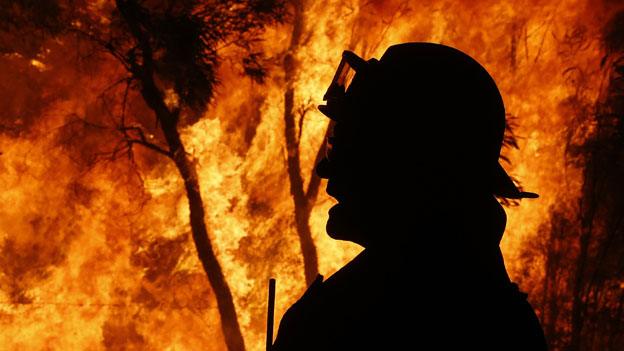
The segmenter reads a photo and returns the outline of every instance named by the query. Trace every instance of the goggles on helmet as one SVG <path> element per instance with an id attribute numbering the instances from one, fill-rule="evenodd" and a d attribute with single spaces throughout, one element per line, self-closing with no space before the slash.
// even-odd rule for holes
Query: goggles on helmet
<path id="1" fill-rule="evenodd" d="M 344 97 L 354 79 L 356 74 L 367 70 L 370 66 L 372 62 L 377 62 L 377 60 L 373 59 L 366 61 L 350 51 L 346 50 L 342 53 L 342 57 L 331 83 L 323 97 L 323 99 L 328 104 L 319 106 L 319 110 L 328 117 L 335 121 L 339 119 L 339 115 L 338 107 L 339 103 Z"/>

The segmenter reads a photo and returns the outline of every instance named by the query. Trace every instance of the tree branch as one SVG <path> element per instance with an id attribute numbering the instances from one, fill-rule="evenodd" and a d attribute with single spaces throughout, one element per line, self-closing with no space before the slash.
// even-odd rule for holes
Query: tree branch
<path id="1" fill-rule="evenodd" d="M 171 159 L 173 159 L 173 155 L 168 151 L 162 148 L 155 144 L 148 142 L 136 139 L 127 139 L 129 140 L 125 140 L 131 145 L 132 144 L 138 144 L 161 154 Z"/>
<path id="2" fill-rule="evenodd" d="M 148 141 L 142 128 L 135 126 L 120 126 L 116 129 L 122 133 L 124 140 L 130 148 L 134 144 L 138 144 L 157 152 L 169 158 L 173 158 L 173 153 L 169 150 L 167 150 L 160 146 L 149 141 Z M 131 133 L 135 133 L 139 137 L 137 138 L 132 136 Z"/>
<path id="3" fill-rule="evenodd" d="M 75 27 L 70 27 L 69 31 L 84 37 L 88 40 L 95 43 L 101 47 L 110 54 L 122 64 L 127 71 L 131 71 L 131 68 L 128 62 L 126 57 L 115 49 L 111 41 L 106 41 L 92 34 Z"/>
<path id="4" fill-rule="evenodd" d="M 305 193 L 305 198 L 307 203 L 311 206 L 313 201 L 315 200 L 318 195 L 321 179 L 315 172 L 315 167 L 313 167 L 312 174 Z M 317 165 L 325 156 L 327 148 L 327 143 L 326 141 L 329 135 L 330 131 L 332 127 L 332 121 L 328 125 L 324 135 L 323 140 L 318 150 L 314 161 L 314 165 Z"/>

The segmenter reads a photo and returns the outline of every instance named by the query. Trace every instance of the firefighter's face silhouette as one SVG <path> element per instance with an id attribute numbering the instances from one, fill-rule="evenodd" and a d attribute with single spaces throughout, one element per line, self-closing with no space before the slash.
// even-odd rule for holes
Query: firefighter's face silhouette
<path id="1" fill-rule="evenodd" d="M 374 225 L 369 220 L 373 215 L 373 188 L 378 185 L 372 185 L 370 167 L 372 162 L 356 132 L 352 121 L 356 121 L 362 118 L 361 113 L 348 98 L 345 92 L 348 88 L 355 73 L 344 57 L 325 97 L 328 105 L 319 107 L 321 111 L 333 120 L 331 136 L 328 141 L 328 149 L 327 156 L 317 167 L 317 175 L 328 180 L 327 193 L 336 199 L 338 203 L 330 209 L 327 225 L 327 232 L 333 239 L 353 241 L 366 246 Z M 357 90 L 358 82 L 354 82 L 349 91 Z M 351 55 L 351 59 L 360 59 Z"/>
<path id="2" fill-rule="evenodd" d="M 327 157 L 324 161 L 329 169 L 329 172 L 319 174 L 328 180 L 327 187 L 327 193 L 336 199 L 338 203 L 330 209 L 327 225 L 327 232 L 334 239 L 354 241 L 365 245 L 365 224 L 361 222 L 364 215 L 362 205 L 366 200 L 363 195 L 366 190 L 361 188 L 361 178 L 365 177 L 365 173 L 358 174 L 362 169 L 361 165 L 357 164 L 359 158 L 354 155 L 357 151 L 350 147 L 350 143 L 346 136 L 342 135 L 344 125 L 337 123 L 334 127 L 333 137 L 331 138 Z"/>

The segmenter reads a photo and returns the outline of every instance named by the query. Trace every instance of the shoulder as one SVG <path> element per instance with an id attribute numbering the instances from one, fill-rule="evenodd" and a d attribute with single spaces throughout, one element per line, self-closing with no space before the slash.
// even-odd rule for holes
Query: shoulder
<path id="1" fill-rule="evenodd" d="M 274 351 L 293 350 L 331 350 L 342 341 L 348 341 L 353 342 L 355 338 L 362 339 L 362 327 L 369 324 L 366 319 L 374 316 L 370 314 L 372 307 L 370 303 L 376 299 L 372 296 L 375 290 L 372 286 L 374 281 L 366 261 L 366 255 L 362 253 L 324 282 L 322 276 L 318 276 L 298 301 L 291 306 L 281 320 L 274 347 Z"/>
<path id="2" fill-rule="evenodd" d="M 316 340 L 313 336 L 318 333 L 314 330 L 317 328 L 318 312 L 322 300 L 321 293 L 323 282 L 323 278 L 320 274 L 308 288 L 301 298 L 290 307 L 284 315 L 281 320 L 275 341 L 272 350 L 275 351 L 316 349 L 314 345 Z"/>

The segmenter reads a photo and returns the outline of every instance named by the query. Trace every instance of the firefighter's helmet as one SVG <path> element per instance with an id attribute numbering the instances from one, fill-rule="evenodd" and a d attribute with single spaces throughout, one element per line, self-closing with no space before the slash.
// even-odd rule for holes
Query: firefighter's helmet
<path id="1" fill-rule="evenodd" d="M 379 60 L 375 59 L 365 60 L 350 51 L 345 51 L 333 80 L 324 97 L 328 104 L 319 107 L 320 111 L 340 125 L 349 125 L 351 129 L 356 130 L 363 145 L 375 144 L 376 136 L 384 133 L 396 136 L 384 139 L 386 144 L 393 144 L 394 140 L 400 140 L 419 145 L 419 158 L 427 157 L 427 153 L 432 149 L 441 154 L 431 157 L 448 157 L 450 162 L 459 162 L 468 159 L 466 172 L 476 172 L 475 178 L 486 178 L 485 184 L 494 195 L 510 199 L 533 198 L 538 194 L 520 191 L 499 162 L 500 153 L 505 131 L 505 110 L 502 98 L 493 79 L 477 61 L 459 50 L 444 45 L 429 43 L 405 43 L 389 47 Z M 319 175 L 327 177 L 331 171 L 331 160 L 318 164 L 317 171 Z"/>

